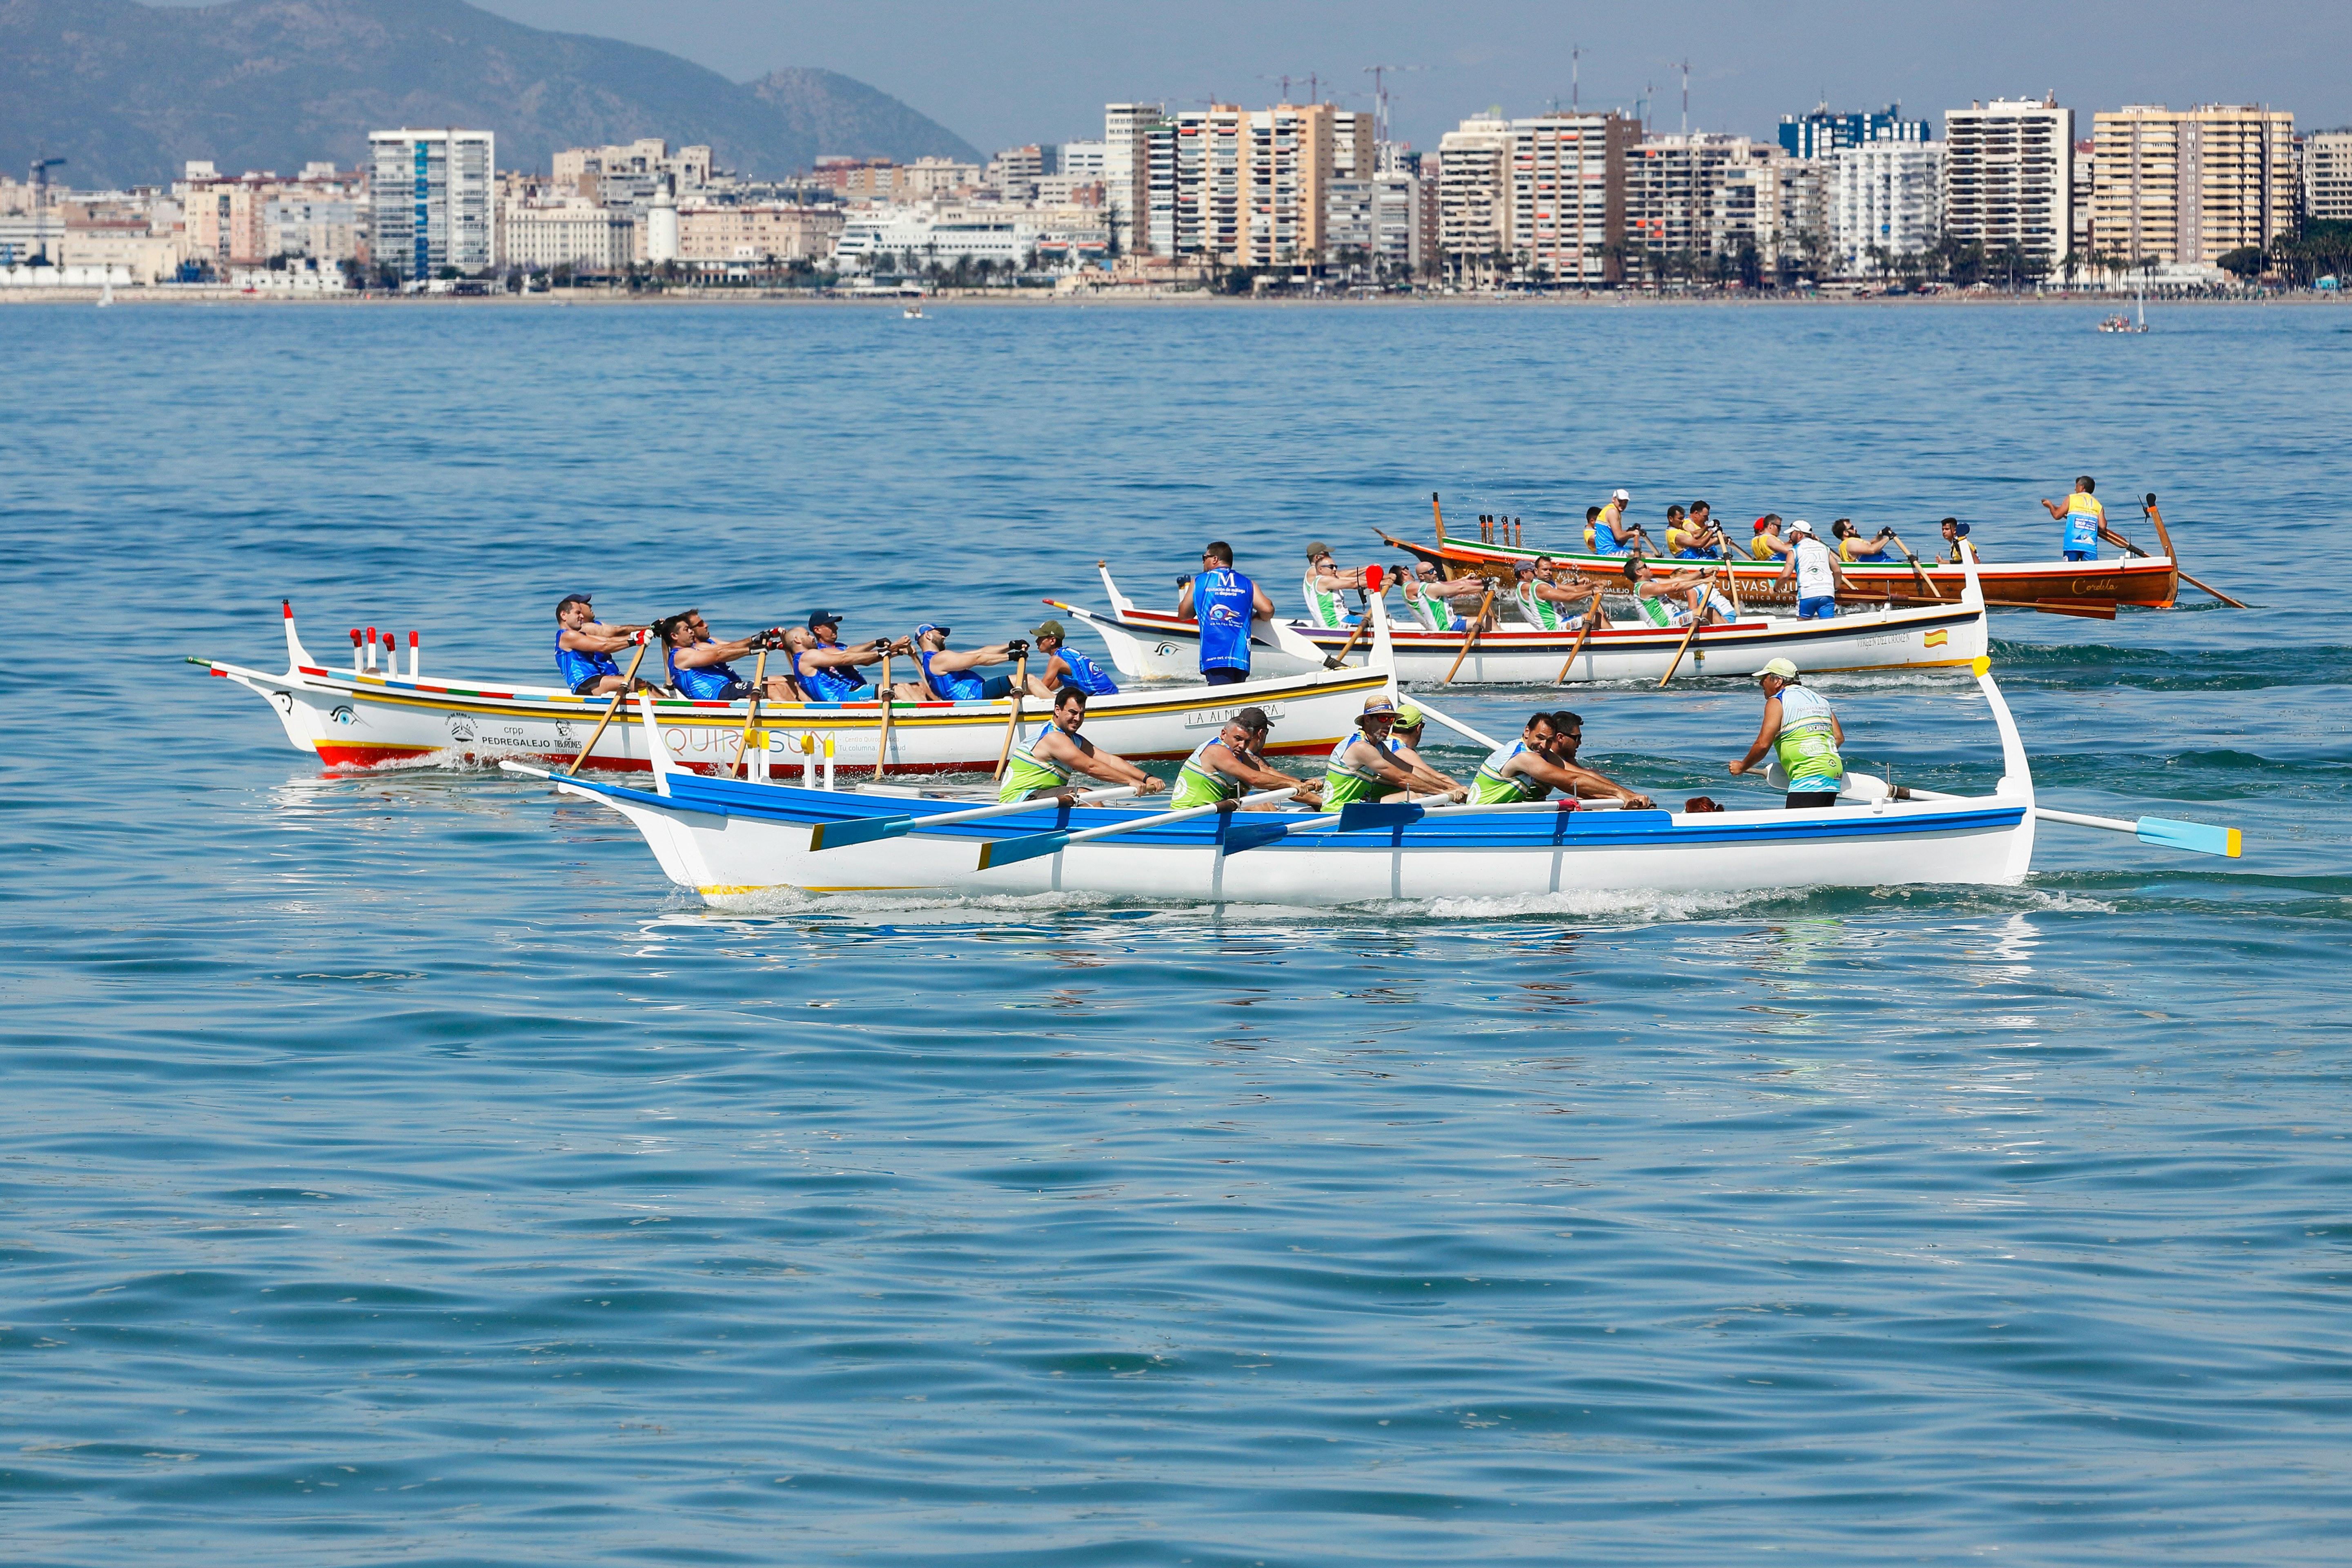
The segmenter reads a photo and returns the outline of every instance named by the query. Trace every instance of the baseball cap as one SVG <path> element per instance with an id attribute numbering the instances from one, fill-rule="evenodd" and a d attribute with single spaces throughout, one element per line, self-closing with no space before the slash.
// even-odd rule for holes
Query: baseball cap
<path id="1" fill-rule="evenodd" d="M 951 635 L 951 627 L 932 623 L 924 623 L 918 627 L 913 635 L 917 640 L 934 630 L 944 636 Z M 815 624 L 813 617 L 812 626 Z"/>
<path id="2" fill-rule="evenodd" d="M 1537 570 L 1536 563 L 1527 559 L 1517 559 L 1513 562 L 1513 569 L 1515 573 L 1531 574 Z"/>
<path id="3" fill-rule="evenodd" d="M 1271 730 L 1273 722 L 1263 708 L 1253 706 L 1238 710 L 1232 720 L 1246 730 L 1262 733 Z"/>
<path id="4" fill-rule="evenodd" d="M 576 603 L 585 605 L 592 605 L 592 596 L 585 593 L 572 593 L 565 595 L 557 602 L 556 609 L 559 614 L 570 605 Z"/>
<path id="5" fill-rule="evenodd" d="M 1308 546 L 1307 552 L 1307 558 L 1310 563 L 1330 552 L 1327 544 L 1318 540 Z"/>
<path id="6" fill-rule="evenodd" d="M 838 626 L 843 618 L 836 613 L 824 609 L 811 611 L 807 618 L 806 626 L 812 630 L 822 625 Z"/>
<path id="7" fill-rule="evenodd" d="M 1058 620 L 1047 619 L 1032 629 L 1030 636 L 1034 638 L 1050 637 L 1066 640 L 1066 630 Z"/>
<path id="8" fill-rule="evenodd" d="M 1798 668 L 1787 658 L 1775 658 L 1765 664 L 1758 673 L 1757 679 L 1766 676 L 1775 676 L 1787 680 L 1796 680 L 1799 677 Z"/>
<path id="9" fill-rule="evenodd" d="M 1791 522 L 1789 526 L 1789 532 L 1792 535 L 1799 533 L 1804 533 L 1811 534 L 1815 532 L 1811 523 L 1801 519 Z"/>
<path id="10" fill-rule="evenodd" d="M 1630 494 L 1626 489 L 1620 488 L 1612 492 L 1612 500 L 1623 501 L 1630 500 Z"/>
<path id="11" fill-rule="evenodd" d="M 1398 707 L 1395 729 L 1409 729 L 1417 727 L 1424 721 L 1424 716 L 1417 705 L 1406 701 Z"/>

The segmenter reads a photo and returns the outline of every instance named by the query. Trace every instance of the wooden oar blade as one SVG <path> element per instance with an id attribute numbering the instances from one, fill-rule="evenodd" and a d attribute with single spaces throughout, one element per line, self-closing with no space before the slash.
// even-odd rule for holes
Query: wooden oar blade
<path id="1" fill-rule="evenodd" d="M 916 819 L 907 816 L 873 818 L 861 821 L 820 824 L 812 828 L 809 851 L 813 853 L 878 841 L 885 838 L 905 836 L 911 830 Z"/>
<path id="2" fill-rule="evenodd" d="M 1357 802 L 1342 806 L 1337 830 L 1341 833 L 1367 830 L 1389 829 L 1420 821 L 1426 812 L 1420 805 L 1370 802 Z"/>
<path id="3" fill-rule="evenodd" d="M 2233 858 L 2242 858 L 2242 843 L 2241 830 L 2210 825 L 2144 816 L 2135 823 L 2137 836 L 2142 842 L 2172 848 Z"/>
<path id="4" fill-rule="evenodd" d="M 976 869 L 982 871 L 1058 852 L 1068 842 L 1070 836 L 1066 830 L 991 841 L 980 847 Z"/>

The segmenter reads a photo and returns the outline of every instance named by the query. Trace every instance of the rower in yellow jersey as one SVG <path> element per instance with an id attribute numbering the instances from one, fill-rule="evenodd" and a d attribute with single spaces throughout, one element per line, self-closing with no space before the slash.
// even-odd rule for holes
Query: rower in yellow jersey
<path id="1" fill-rule="evenodd" d="M 2062 545 L 2065 561 L 2084 562 L 2097 560 L 2097 542 L 2106 524 L 2103 504 L 2095 499 L 2095 481 L 2090 475 L 2077 478 L 2074 491 L 2063 504 L 2042 497 L 2042 503 L 2053 518 L 2064 523 Z"/>

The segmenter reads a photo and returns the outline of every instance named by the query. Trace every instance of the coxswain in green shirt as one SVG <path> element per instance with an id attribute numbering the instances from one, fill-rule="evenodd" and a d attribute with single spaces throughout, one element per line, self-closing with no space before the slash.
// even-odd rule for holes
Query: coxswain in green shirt
<path id="1" fill-rule="evenodd" d="M 1757 738 L 1745 756 L 1727 764 L 1734 776 L 1748 772 L 1769 752 L 1776 752 L 1789 778 L 1784 805 L 1792 810 L 1834 805 L 1843 784 L 1842 725 L 1826 700 L 1801 686 L 1797 668 L 1787 658 L 1774 658 L 1757 676 L 1766 700 L 1763 720 Z"/>
<path id="2" fill-rule="evenodd" d="M 1079 733 L 1087 714 L 1087 694 L 1076 687 L 1066 687 L 1057 693 L 1050 722 L 1015 744 L 1000 787 L 999 801 L 1009 802 L 1081 792 L 1071 784 L 1073 773 L 1082 773 L 1108 784 L 1138 786 L 1141 794 L 1153 794 L 1162 787 L 1161 782 L 1124 759 L 1096 748 Z"/>
<path id="3" fill-rule="evenodd" d="M 1238 710 L 1215 736 L 1197 748 L 1180 768 L 1171 805 L 1181 808 L 1213 805 L 1253 792 L 1300 788 L 1299 801 L 1312 807 L 1321 784 L 1315 781 L 1303 781 L 1267 767 L 1262 753 L 1273 723 L 1262 708 L 1251 707 Z M 1265 802 L 1246 809 L 1284 809 L 1289 803 Z"/>

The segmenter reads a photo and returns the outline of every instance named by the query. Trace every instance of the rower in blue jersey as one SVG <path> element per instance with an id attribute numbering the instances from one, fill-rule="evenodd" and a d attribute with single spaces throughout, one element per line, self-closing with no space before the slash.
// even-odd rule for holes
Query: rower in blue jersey
<path id="1" fill-rule="evenodd" d="M 646 627 L 603 624 L 596 619 L 589 595 L 574 593 L 560 600 L 555 612 L 560 629 L 555 643 L 556 660 L 562 684 L 574 694 L 585 696 L 605 695 L 621 690 L 628 683 L 612 655 L 646 641 Z M 639 677 L 635 689 L 655 689 L 654 684 Z"/>
<path id="2" fill-rule="evenodd" d="M 917 628 L 910 645 L 919 670 L 919 700 L 971 701 L 1002 700 L 1011 694 L 1013 680 L 1008 676 L 982 677 L 973 672 L 977 667 L 1004 663 L 1024 655 L 1026 643 L 1011 642 L 969 650 L 950 650 L 946 645 L 952 632 L 948 626 L 926 623 Z"/>
<path id="3" fill-rule="evenodd" d="M 1201 639 L 1200 668 L 1205 683 L 1212 686 L 1244 682 L 1249 675 L 1251 621 L 1273 616 L 1273 603 L 1250 579 L 1234 571 L 1232 547 L 1223 542 L 1213 542 L 1202 552 L 1202 573 L 1179 579 L 1178 615 L 1199 624 Z"/>
<path id="4" fill-rule="evenodd" d="M 2063 521 L 2064 527 L 2062 543 L 2064 559 L 2070 562 L 2084 562 L 2097 560 L 2097 543 L 2106 526 L 2103 504 L 2095 499 L 2095 481 L 2090 475 L 2077 478 L 2074 490 L 2063 503 L 2043 498 L 2042 501 L 2053 519 Z"/>
<path id="5" fill-rule="evenodd" d="M 1117 694 L 1119 689 L 1115 681 L 1085 654 L 1067 646 L 1066 631 L 1060 622 L 1048 619 L 1031 630 L 1034 647 L 1045 659 L 1044 672 L 1029 676 L 1029 694 L 1050 699 L 1065 686 L 1075 686 L 1087 692 L 1090 697 Z"/>
<path id="6" fill-rule="evenodd" d="M 784 628 L 772 628 L 743 639 L 716 640 L 698 610 L 691 610 L 661 618 L 650 629 L 663 643 L 672 689 L 695 700 L 734 701 L 752 695 L 753 687 L 725 661 L 761 649 L 784 647 Z M 764 698 L 783 702 L 800 700 L 790 678 L 778 674 L 766 679 Z"/>
<path id="7" fill-rule="evenodd" d="M 908 639 L 881 639 L 847 646 L 840 640 L 841 616 L 828 609 L 811 612 L 805 628 L 793 628 L 783 645 L 792 649 L 793 674 L 811 702 L 874 701 L 875 696 L 859 667 L 878 661 L 886 651 L 903 655 L 910 651 Z"/>

